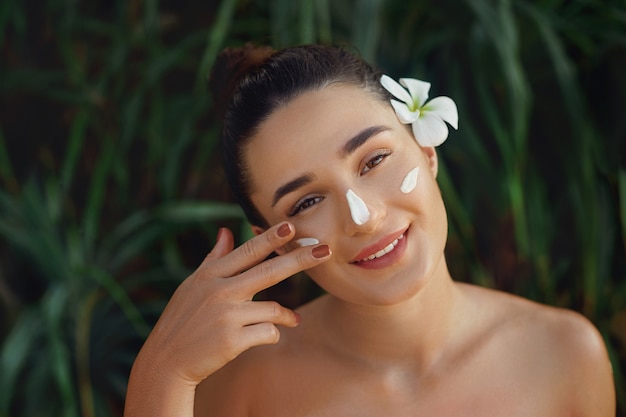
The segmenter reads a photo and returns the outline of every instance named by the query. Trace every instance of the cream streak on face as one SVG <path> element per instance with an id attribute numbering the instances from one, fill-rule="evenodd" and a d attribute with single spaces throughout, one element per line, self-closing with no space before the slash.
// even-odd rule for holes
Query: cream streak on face
<path id="1" fill-rule="evenodd" d="M 370 213 L 364 201 L 353 191 L 349 189 L 346 194 L 346 196 L 350 210 L 351 215 L 353 220 L 355 224 L 359 225 L 363 225 L 368 221 L 370 217 Z"/>
<path id="2" fill-rule="evenodd" d="M 402 182 L 400 189 L 402 193 L 407 194 L 415 189 L 419 172 L 419 166 L 417 166 L 407 174 Z"/>
<path id="3" fill-rule="evenodd" d="M 296 242 L 299 246 L 303 247 L 308 246 L 312 246 L 318 244 L 319 244 L 319 240 L 315 238 L 309 237 L 305 237 L 307 238 L 300 238 L 296 240 Z"/>

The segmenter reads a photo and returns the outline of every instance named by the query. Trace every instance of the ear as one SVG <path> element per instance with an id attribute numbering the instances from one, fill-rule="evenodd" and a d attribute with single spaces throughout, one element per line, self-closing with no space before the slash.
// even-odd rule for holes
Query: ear
<path id="1" fill-rule="evenodd" d="M 432 173 L 435 178 L 437 177 L 438 169 L 438 162 L 437 153 L 435 147 L 421 147 L 422 150 L 427 159 Z"/>
<path id="2" fill-rule="evenodd" d="M 266 231 L 266 229 L 264 229 L 258 226 L 252 225 L 251 230 L 255 236 L 258 236 Z M 281 247 L 275 250 L 275 251 L 278 255 L 282 255 L 286 253 L 287 253 L 285 247 Z"/>
<path id="3" fill-rule="evenodd" d="M 251 228 L 251 230 L 254 235 L 254 236 L 258 236 L 266 231 L 262 228 L 258 226 L 252 225 Z"/>

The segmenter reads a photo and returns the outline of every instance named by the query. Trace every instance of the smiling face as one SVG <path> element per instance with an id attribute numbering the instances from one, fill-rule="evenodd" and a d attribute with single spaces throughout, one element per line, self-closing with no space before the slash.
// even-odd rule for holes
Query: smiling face
<path id="1" fill-rule="evenodd" d="M 347 84 L 336 84 L 325 88 L 304 93 L 274 112 L 261 126 L 246 148 L 245 157 L 252 186 L 251 200 L 270 225 L 287 219 L 295 225 L 296 235 L 293 245 L 283 248 L 288 251 L 297 245 L 297 238 L 313 238 L 332 247 L 333 255 L 329 261 L 307 272 L 328 293 L 352 303 L 386 305 L 397 303 L 410 298 L 442 267 L 447 228 L 446 214 L 436 181 L 437 160 L 434 148 L 420 148 L 406 127 L 400 123 L 390 105 L 374 98 L 365 90 Z M 414 186 L 408 192 L 400 191 L 407 175 L 417 167 L 421 167 Z"/>

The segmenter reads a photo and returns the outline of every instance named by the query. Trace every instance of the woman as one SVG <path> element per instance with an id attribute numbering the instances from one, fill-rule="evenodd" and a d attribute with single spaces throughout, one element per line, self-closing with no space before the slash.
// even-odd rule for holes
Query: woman
<path id="1" fill-rule="evenodd" d="M 411 101 L 428 87 L 416 81 L 405 81 L 413 96 L 382 75 L 345 49 L 306 45 L 277 52 L 249 47 L 225 53 L 217 67 L 238 80 L 224 120 L 223 144 L 227 177 L 257 236 L 234 250 L 232 232 L 221 229 L 215 246 L 197 270 L 176 291 L 137 358 L 129 382 L 125 416 L 444 416 L 614 416 L 615 403 L 610 364 L 601 336 L 588 321 L 576 313 L 545 306 L 491 290 L 452 281 L 443 256 L 447 233 L 446 211 L 436 182 L 437 158 L 434 146 L 448 135 L 442 119 L 425 124 L 417 116 L 423 100 Z M 327 294 L 293 311 L 272 302 L 250 301 L 256 293 L 304 270 Z M 439 116 L 455 125 L 455 108 L 445 99 L 437 101 Z M 216 75 L 213 82 L 222 87 L 231 83 Z M 426 119 L 438 119 L 423 108 Z"/>

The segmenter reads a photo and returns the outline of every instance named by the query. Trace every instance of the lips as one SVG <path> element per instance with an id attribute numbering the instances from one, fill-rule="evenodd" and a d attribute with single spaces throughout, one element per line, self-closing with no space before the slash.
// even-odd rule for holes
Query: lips
<path id="1" fill-rule="evenodd" d="M 392 251 L 397 245 L 399 241 L 400 240 L 404 238 L 404 236 L 402 235 L 396 239 L 391 243 L 384 248 L 366 258 L 360 260 L 357 262 L 362 262 L 371 260 L 382 257 L 383 256 Z"/>
<path id="2" fill-rule="evenodd" d="M 356 263 L 365 262 L 380 258 L 393 251 L 398 244 L 405 236 L 406 229 L 404 231 L 392 233 L 384 237 L 374 244 L 367 247 L 360 251 L 350 263 Z"/>

